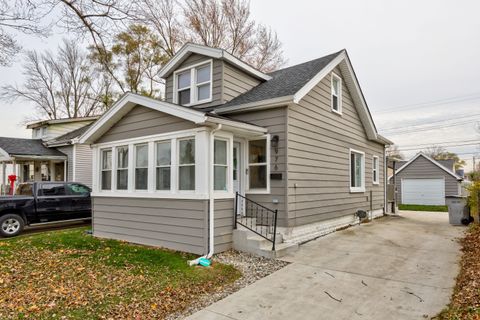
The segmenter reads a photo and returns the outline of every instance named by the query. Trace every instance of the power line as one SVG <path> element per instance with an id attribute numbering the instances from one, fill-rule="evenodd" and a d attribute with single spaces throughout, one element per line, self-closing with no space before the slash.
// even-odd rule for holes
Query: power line
<path id="1" fill-rule="evenodd" d="M 443 144 L 447 144 L 466 143 L 478 143 L 480 146 L 480 140 L 478 139 L 475 139 L 471 140 L 464 140 L 458 141 L 460 140 L 454 141 L 448 141 L 436 142 L 419 144 L 405 145 L 398 145 L 404 148 L 407 147 L 414 147 L 427 146 L 425 147 L 432 146 L 439 146 Z"/>
<path id="2" fill-rule="evenodd" d="M 451 127 L 466 124 L 472 123 L 479 122 L 480 120 L 471 120 L 467 121 L 457 122 L 455 123 L 442 125 L 438 125 L 422 128 L 418 128 L 408 129 L 401 131 L 387 133 L 390 135 L 396 135 L 406 133 L 418 132 L 423 131 L 428 131 L 436 129 Z"/>
<path id="3" fill-rule="evenodd" d="M 472 93 L 474 94 L 456 96 L 437 100 L 433 100 L 425 102 L 419 103 L 402 105 L 391 107 L 384 109 L 382 109 L 374 113 L 379 114 L 388 113 L 392 111 L 395 112 L 402 111 L 408 109 L 419 107 L 433 106 L 437 105 L 448 104 L 467 101 L 480 99 L 480 93 Z"/>
<path id="4" fill-rule="evenodd" d="M 452 147 L 469 146 L 480 145 L 480 142 L 475 142 L 477 143 L 470 143 L 451 145 L 437 145 L 435 146 L 444 147 Z M 399 148 L 398 151 L 411 151 L 420 150 L 425 148 L 425 146 L 421 147 L 411 148 L 403 148 L 405 149 Z"/>
<path id="5" fill-rule="evenodd" d="M 426 122 L 414 125 L 409 125 L 408 128 L 422 126 L 429 124 L 432 124 L 446 122 L 454 120 L 457 120 L 465 118 L 470 118 L 478 116 L 480 116 L 480 112 L 479 114 L 471 114 L 458 117 L 453 117 L 448 119 L 444 119 L 433 121 L 426 121 Z M 403 129 L 406 127 L 404 126 L 400 127 L 392 127 L 382 128 L 381 131 L 388 131 L 398 129 Z"/>

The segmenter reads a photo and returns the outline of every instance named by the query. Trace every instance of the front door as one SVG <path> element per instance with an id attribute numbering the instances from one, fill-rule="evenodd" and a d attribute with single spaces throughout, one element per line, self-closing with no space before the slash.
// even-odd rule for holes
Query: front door
<path id="1" fill-rule="evenodd" d="M 234 142 L 233 149 L 233 190 L 235 194 L 238 193 L 243 196 L 245 195 L 244 188 L 244 182 L 242 178 L 243 168 L 242 153 L 241 142 Z M 244 215 L 244 201 L 240 198 L 237 202 L 237 213 Z"/>

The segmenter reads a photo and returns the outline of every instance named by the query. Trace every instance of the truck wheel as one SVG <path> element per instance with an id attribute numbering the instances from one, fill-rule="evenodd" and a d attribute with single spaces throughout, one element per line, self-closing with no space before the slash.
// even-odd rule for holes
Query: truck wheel
<path id="1" fill-rule="evenodd" d="M 11 237 L 16 236 L 22 232 L 24 227 L 24 222 L 22 218 L 18 215 L 16 214 L 7 214 L 5 215 L 0 217 L 0 235 L 6 237 Z"/>

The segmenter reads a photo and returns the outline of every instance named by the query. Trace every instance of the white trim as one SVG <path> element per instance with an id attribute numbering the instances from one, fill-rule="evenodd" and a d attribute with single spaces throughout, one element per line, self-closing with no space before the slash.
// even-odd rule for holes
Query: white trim
<path id="1" fill-rule="evenodd" d="M 330 100 L 331 106 L 331 111 L 340 115 L 342 115 L 342 107 L 343 99 L 342 88 L 343 84 L 342 82 L 342 78 L 339 76 L 334 72 L 332 72 L 331 75 L 330 83 L 331 87 L 331 96 L 330 94 L 331 102 Z M 334 109 L 333 104 L 333 99 L 334 95 L 333 90 L 333 81 L 336 80 L 338 84 L 338 92 L 336 96 L 337 98 L 337 104 L 338 110 Z"/>
<path id="2" fill-rule="evenodd" d="M 269 76 L 254 68 L 245 63 L 232 55 L 221 49 L 213 48 L 206 46 L 191 43 L 187 43 L 182 47 L 172 59 L 160 70 L 159 75 L 161 78 L 165 78 L 167 76 L 187 58 L 190 54 L 195 53 L 217 59 L 222 59 L 227 61 L 244 71 L 255 77 L 265 80 L 270 80 L 272 76 Z"/>
<path id="3" fill-rule="evenodd" d="M 175 70 L 173 74 L 173 94 L 172 101 L 174 104 L 178 104 L 178 95 L 179 89 L 177 88 L 178 78 L 178 74 L 183 73 L 190 70 L 190 85 L 188 88 L 190 91 L 190 102 L 182 106 L 191 106 L 208 103 L 212 101 L 213 89 L 213 60 L 211 59 L 209 60 L 203 61 L 178 70 Z M 206 65 L 210 65 L 210 80 L 203 82 L 199 84 L 196 82 L 197 74 L 197 69 Z M 198 94 L 197 90 L 199 86 L 209 83 L 209 99 L 198 100 Z M 187 88 L 187 87 L 180 90 L 187 90 Z"/>
<path id="4" fill-rule="evenodd" d="M 379 173 L 380 169 L 379 156 L 375 155 L 373 155 L 372 160 L 372 184 L 377 185 L 379 185 L 380 181 L 380 178 Z M 375 158 L 377 162 L 377 166 L 375 166 Z M 376 173 L 376 177 L 377 179 L 375 181 L 375 171 Z"/>
<path id="5" fill-rule="evenodd" d="M 72 176 L 70 181 L 76 182 L 76 154 L 77 148 L 76 144 L 73 145 L 72 158 Z M 70 180 L 68 178 L 70 177 L 65 177 L 66 181 Z M 68 161 L 67 164 L 68 166 Z"/>
<path id="6" fill-rule="evenodd" d="M 349 151 L 349 169 L 348 167 L 349 173 L 349 181 L 350 193 L 363 193 L 366 191 L 365 184 L 365 152 L 357 150 L 350 148 Z M 351 165 L 352 157 L 352 153 L 354 153 L 362 155 L 361 168 L 362 177 L 361 178 L 361 186 L 359 187 L 353 187 L 351 186 L 352 178 Z"/>
<path id="7" fill-rule="evenodd" d="M 435 160 L 429 157 L 423 153 L 421 152 L 418 153 L 418 154 L 411 159 L 401 167 L 397 170 L 396 169 L 396 174 L 400 173 L 403 169 L 407 167 L 412 163 L 418 158 L 421 156 L 428 160 L 432 163 L 437 166 L 444 171 L 458 180 L 463 180 L 461 177 L 452 172 L 442 165 Z M 391 178 L 390 176 L 389 179 Z"/>
<path id="8" fill-rule="evenodd" d="M 266 134 L 265 136 L 248 139 L 246 141 L 246 150 L 244 158 L 245 160 L 245 166 L 248 170 L 248 174 L 246 174 L 246 183 L 245 194 L 270 194 L 271 190 L 270 189 L 270 165 L 271 161 L 270 156 L 271 158 L 270 149 L 270 134 Z M 266 165 L 266 189 L 250 189 L 250 181 L 249 177 L 250 173 L 250 167 L 251 165 L 249 161 L 249 141 L 262 140 L 266 138 L 266 163 L 256 164 L 252 165 L 255 166 Z"/>

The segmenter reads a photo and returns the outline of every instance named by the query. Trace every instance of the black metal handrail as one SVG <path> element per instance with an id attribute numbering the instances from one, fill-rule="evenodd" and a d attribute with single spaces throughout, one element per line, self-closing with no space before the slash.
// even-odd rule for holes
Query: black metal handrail
<path id="1" fill-rule="evenodd" d="M 234 228 L 237 229 L 237 224 L 242 226 L 269 241 L 272 242 L 272 251 L 276 250 L 275 249 L 277 221 L 278 210 L 273 210 L 262 205 L 236 192 L 234 208 Z M 244 210 L 243 214 L 238 211 L 240 201 L 244 202 L 243 206 Z"/>

